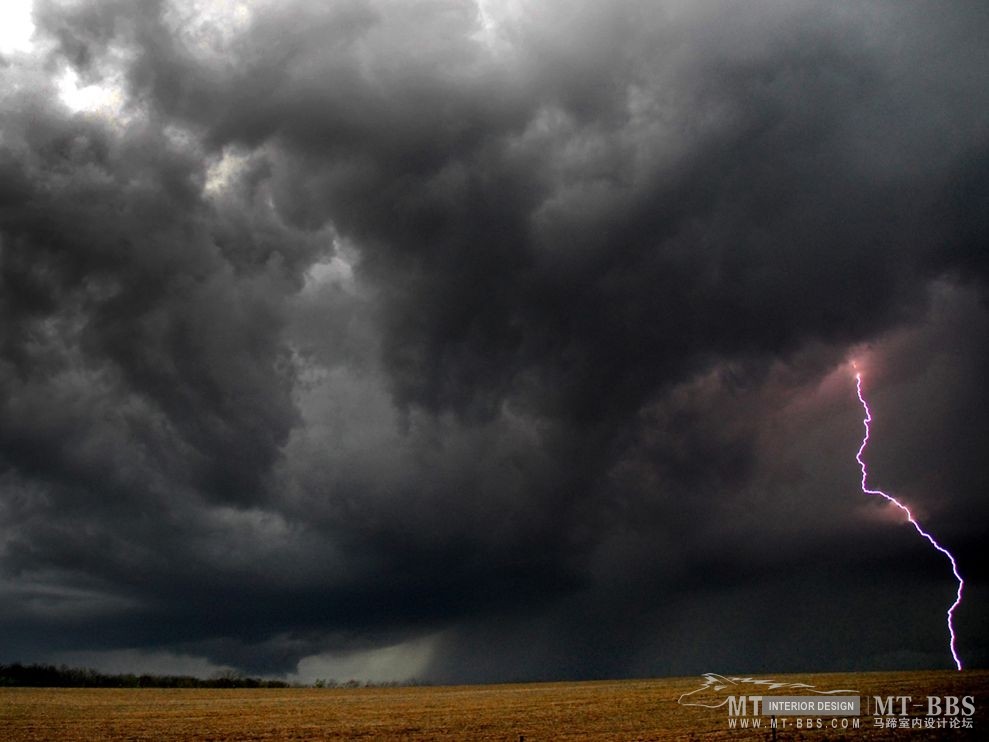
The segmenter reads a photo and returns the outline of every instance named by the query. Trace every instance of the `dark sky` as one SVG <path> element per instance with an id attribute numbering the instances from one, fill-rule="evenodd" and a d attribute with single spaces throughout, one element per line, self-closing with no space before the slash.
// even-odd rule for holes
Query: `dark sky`
<path id="1" fill-rule="evenodd" d="M 215 672 L 219 667 L 275 676 L 468 681 L 719 673 L 951 667 L 944 615 L 956 588 L 947 562 L 880 500 L 861 494 L 855 456 L 863 431 L 851 363 L 858 362 L 876 419 L 868 455 L 873 484 L 901 497 L 956 557 L 968 585 L 956 618 L 961 657 L 972 666 L 988 663 L 989 576 L 984 569 L 989 471 L 989 6 L 982 2 L 598 2 L 433 0 L 253 3 L 149 0 L 35 1 L 33 43 L 0 57 L 0 661 L 63 661 L 114 670 Z"/>

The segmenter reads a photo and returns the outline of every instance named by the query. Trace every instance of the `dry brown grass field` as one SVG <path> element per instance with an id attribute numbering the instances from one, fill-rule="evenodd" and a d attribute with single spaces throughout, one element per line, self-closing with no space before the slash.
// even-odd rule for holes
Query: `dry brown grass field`
<path id="1" fill-rule="evenodd" d="M 678 705 L 679 695 L 700 687 L 700 677 L 670 679 L 450 687 L 319 689 L 66 689 L 0 688 L 0 741 L 29 742 L 109 740 L 146 741 L 197 740 L 221 742 L 247 740 L 487 740 L 536 742 L 542 740 L 639 740 L 774 739 L 768 728 L 746 732 L 728 729 L 726 708 L 710 709 Z M 975 696 L 974 730 L 876 729 L 873 717 L 862 713 L 859 730 L 779 730 L 775 739 L 840 740 L 989 739 L 989 671 L 838 674 L 760 675 L 756 677 L 811 684 L 823 689 L 851 688 L 863 696 L 911 695 L 917 700 L 930 695 Z"/>

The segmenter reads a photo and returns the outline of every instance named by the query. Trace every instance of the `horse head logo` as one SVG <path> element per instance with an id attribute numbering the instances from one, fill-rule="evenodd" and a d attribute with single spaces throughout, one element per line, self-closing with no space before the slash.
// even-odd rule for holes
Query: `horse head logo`
<path id="1" fill-rule="evenodd" d="M 713 673 L 704 673 L 702 677 L 704 681 L 702 685 L 694 690 L 681 695 L 678 700 L 679 705 L 712 708 L 718 708 L 725 705 L 730 697 L 737 695 L 747 695 L 768 690 L 784 689 L 821 695 L 842 694 L 857 694 L 858 691 L 848 689 L 818 690 L 813 684 L 785 682 L 766 679 L 757 679 L 749 677 L 728 677 Z"/>

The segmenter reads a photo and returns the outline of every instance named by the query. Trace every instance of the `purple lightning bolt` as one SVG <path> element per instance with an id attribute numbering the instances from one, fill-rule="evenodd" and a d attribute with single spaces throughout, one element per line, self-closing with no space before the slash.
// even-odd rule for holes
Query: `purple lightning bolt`
<path id="1" fill-rule="evenodd" d="M 958 570 L 956 561 L 952 554 L 935 540 L 933 536 L 924 530 L 915 519 L 909 508 L 895 498 L 880 490 L 869 489 L 867 483 L 867 470 L 865 462 L 862 457 L 870 438 L 870 423 L 872 419 L 871 412 L 863 394 L 861 373 L 856 373 L 856 384 L 858 398 L 865 412 L 864 424 L 865 434 L 860 447 L 856 455 L 856 459 L 862 470 L 861 488 L 864 494 L 881 496 L 901 510 L 919 534 L 927 540 L 936 549 L 947 557 L 950 562 L 953 573 L 958 582 L 956 598 L 947 611 L 947 624 L 950 636 L 950 651 L 958 670 L 962 670 L 962 663 L 956 651 L 956 637 L 953 623 L 955 610 L 961 605 L 964 582 Z"/>

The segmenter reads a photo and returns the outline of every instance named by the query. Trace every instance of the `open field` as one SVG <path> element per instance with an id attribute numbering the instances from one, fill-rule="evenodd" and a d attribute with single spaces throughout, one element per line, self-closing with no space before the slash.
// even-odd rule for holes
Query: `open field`
<path id="1" fill-rule="evenodd" d="M 361 739 L 452 740 L 579 740 L 772 739 L 770 732 L 729 730 L 726 707 L 711 709 L 678 705 L 678 697 L 701 686 L 700 677 L 671 679 L 451 687 L 325 689 L 65 689 L 0 688 L 0 738 L 6 742 L 65 740 L 155 740 L 328 740 Z M 756 677 L 811 684 L 820 689 L 854 688 L 864 698 L 859 730 L 779 730 L 777 739 L 876 739 L 903 740 L 959 738 L 988 738 L 989 671 L 831 674 Z M 976 710 L 972 730 L 876 729 L 864 697 L 873 696 L 975 696 Z M 742 692 L 761 693 L 755 686 Z"/>

